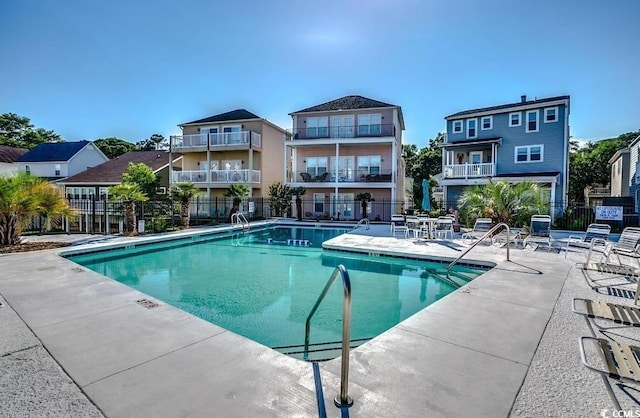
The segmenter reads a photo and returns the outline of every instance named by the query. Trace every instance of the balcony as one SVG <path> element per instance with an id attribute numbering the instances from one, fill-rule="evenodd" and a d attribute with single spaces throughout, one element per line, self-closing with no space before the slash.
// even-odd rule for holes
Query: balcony
<path id="1" fill-rule="evenodd" d="M 196 149 L 200 150 L 205 149 L 209 146 L 210 150 L 232 147 L 248 147 L 250 143 L 252 147 L 261 148 L 261 134 L 250 131 L 242 131 L 240 132 L 206 133 L 186 135 L 178 135 L 170 137 L 171 145 L 172 150 L 183 150 Z"/>
<path id="2" fill-rule="evenodd" d="M 395 128 L 394 124 L 377 124 L 375 125 L 345 126 L 335 127 L 309 127 L 294 129 L 292 132 L 292 140 L 315 139 L 340 138 L 358 138 L 381 137 L 390 137 L 395 136 Z"/>
<path id="3" fill-rule="evenodd" d="M 455 164 L 445 165 L 443 169 L 443 178 L 467 178 L 490 177 L 494 175 L 493 164 L 491 163 L 478 163 L 474 164 L 470 163 L 465 163 L 463 164 Z"/>
<path id="4" fill-rule="evenodd" d="M 288 180 L 291 183 L 301 182 L 304 183 L 320 183 L 319 186 L 323 183 L 328 185 L 332 185 L 336 183 L 392 183 L 392 176 L 390 173 L 386 174 L 366 174 L 358 175 L 351 170 L 340 170 L 336 173 L 331 171 L 316 175 L 307 172 L 289 173 Z"/>
<path id="5" fill-rule="evenodd" d="M 261 179 L 261 170 L 254 170 L 242 169 L 240 170 L 210 170 L 174 171 L 172 174 L 172 183 L 189 182 L 196 184 L 239 184 L 260 183 Z"/>

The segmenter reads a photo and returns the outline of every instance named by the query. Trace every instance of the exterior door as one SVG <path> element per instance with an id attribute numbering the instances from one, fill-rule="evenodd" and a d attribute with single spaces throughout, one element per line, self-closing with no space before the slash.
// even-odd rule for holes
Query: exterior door
<path id="1" fill-rule="evenodd" d="M 354 115 L 350 116 L 331 116 L 331 138 L 354 138 Z"/>
<path id="2" fill-rule="evenodd" d="M 341 219 L 349 219 L 353 218 L 354 198 L 354 194 L 352 193 L 337 194 L 331 193 L 331 216 Z"/>

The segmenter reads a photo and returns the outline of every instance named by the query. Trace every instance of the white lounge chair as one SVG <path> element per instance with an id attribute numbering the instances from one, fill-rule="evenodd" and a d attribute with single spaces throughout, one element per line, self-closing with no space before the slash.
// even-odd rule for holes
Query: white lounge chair
<path id="1" fill-rule="evenodd" d="M 492 218 L 477 218 L 471 231 L 466 232 L 462 234 L 462 239 L 466 241 L 472 241 L 480 238 L 486 234 L 490 230 L 492 226 Z"/>
<path id="2" fill-rule="evenodd" d="M 552 240 L 550 235 L 551 219 L 549 215 L 533 215 L 530 222 L 529 235 L 523 239 L 523 250 L 529 244 L 547 244 L 550 250 Z"/>
<path id="3" fill-rule="evenodd" d="M 591 223 L 587 228 L 585 234 L 580 236 L 576 235 L 570 235 L 568 239 L 565 254 L 566 259 L 570 246 L 574 246 L 587 249 L 595 249 L 599 245 L 604 252 L 604 246 L 608 241 L 611 229 L 610 225 L 605 224 Z M 593 242 L 594 246 L 591 246 Z"/>
<path id="4" fill-rule="evenodd" d="M 636 259 L 637 262 L 640 257 L 639 249 L 640 241 L 640 227 L 627 227 L 622 232 L 617 242 L 608 243 L 603 250 L 603 254 L 605 257 L 604 264 L 610 264 L 610 257 L 613 255 L 617 256 L 618 264 L 622 266 L 623 264 L 620 258 L 621 255 Z M 587 263 L 589 263 L 594 250 L 596 250 L 596 245 L 601 245 L 603 244 L 596 239 L 592 240 L 592 242 L 587 259 Z"/>

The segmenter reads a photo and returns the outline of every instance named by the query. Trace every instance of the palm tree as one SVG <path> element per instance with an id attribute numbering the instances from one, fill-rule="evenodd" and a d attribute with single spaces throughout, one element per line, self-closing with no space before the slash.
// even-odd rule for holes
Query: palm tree
<path id="1" fill-rule="evenodd" d="M 511 184 L 506 179 L 495 183 L 491 181 L 483 186 L 470 186 L 462 194 L 458 202 L 459 206 L 469 218 L 487 217 L 492 219 L 494 223 L 504 222 L 512 226 L 520 226 L 527 223 L 531 215 L 544 213 L 548 205 L 547 199 L 543 197 L 539 184 L 527 181 Z"/>
<path id="2" fill-rule="evenodd" d="M 199 194 L 199 190 L 193 183 L 187 182 L 185 183 L 178 183 L 170 188 L 170 194 L 172 199 L 180 201 L 181 207 L 181 223 L 183 228 L 188 228 L 190 221 L 190 200 Z"/>
<path id="3" fill-rule="evenodd" d="M 362 217 L 362 218 L 366 218 L 367 216 L 367 206 L 368 202 L 371 202 L 375 200 L 369 192 L 363 192 L 356 195 L 355 198 L 356 201 L 361 201 Z"/>
<path id="4" fill-rule="evenodd" d="M 301 186 L 297 187 L 291 188 L 291 194 L 295 196 L 297 218 L 298 222 L 302 220 L 302 201 L 301 196 L 305 195 L 306 193 L 306 188 Z"/>
<path id="5" fill-rule="evenodd" d="M 233 205 L 229 215 L 229 221 L 233 214 L 239 211 L 239 207 L 242 200 L 242 198 L 249 196 L 250 191 L 248 187 L 244 185 L 238 184 L 231 184 L 225 193 L 225 197 L 233 197 Z"/>
<path id="6" fill-rule="evenodd" d="M 23 173 L 17 175 L 0 177 L 0 245 L 20 245 L 22 231 L 32 220 L 34 216 L 42 215 L 49 219 L 53 216 L 71 216 L 75 213 L 54 185 L 40 178 Z"/>
<path id="7" fill-rule="evenodd" d="M 136 218 L 135 205 L 136 201 L 142 202 L 148 200 L 147 195 L 143 192 L 137 184 L 120 184 L 109 188 L 110 202 L 118 202 L 122 204 L 125 214 L 125 226 L 124 231 L 125 235 L 137 235 L 136 224 Z"/>

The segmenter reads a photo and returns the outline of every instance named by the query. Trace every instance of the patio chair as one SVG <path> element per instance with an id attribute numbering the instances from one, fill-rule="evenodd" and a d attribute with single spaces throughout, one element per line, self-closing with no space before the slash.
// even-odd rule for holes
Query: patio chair
<path id="1" fill-rule="evenodd" d="M 604 264 L 611 264 L 609 261 L 612 255 L 616 256 L 620 266 L 624 265 L 619 257 L 621 255 L 636 259 L 639 265 L 638 258 L 640 258 L 640 253 L 638 252 L 640 243 L 640 227 L 627 227 L 622 232 L 618 241 L 614 243 L 608 243 L 602 252 L 605 257 Z M 589 251 L 587 259 L 587 263 L 589 263 L 595 246 L 594 241 L 596 240 L 592 240 L 592 244 Z"/>
<path id="2" fill-rule="evenodd" d="M 391 234 L 394 238 L 399 232 L 404 238 L 408 237 L 409 232 L 406 223 L 404 215 L 392 215 L 391 220 Z"/>
<path id="3" fill-rule="evenodd" d="M 419 238 L 423 233 L 421 226 L 421 222 L 418 216 L 411 215 L 407 215 L 405 218 L 406 225 L 408 229 L 408 233 L 413 235 L 414 238 Z"/>
<path id="4" fill-rule="evenodd" d="M 316 180 L 314 179 L 313 179 L 309 173 L 304 172 L 300 173 L 300 174 L 304 182 L 313 182 Z"/>
<path id="5" fill-rule="evenodd" d="M 474 239 L 478 239 L 485 235 L 492 227 L 492 218 L 477 218 L 475 222 L 472 230 L 464 233 L 463 232 L 462 237 L 463 241 L 473 241 Z"/>
<path id="6" fill-rule="evenodd" d="M 329 172 L 324 172 L 316 177 L 315 181 L 320 182 L 326 182 L 328 178 L 329 174 Z"/>
<path id="7" fill-rule="evenodd" d="M 588 226 L 584 236 L 571 235 L 569 236 L 565 252 L 565 259 L 569 251 L 569 246 L 574 246 L 592 250 L 600 247 L 602 252 L 604 249 L 604 245 L 608 240 L 611 228 L 611 225 L 603 224 L 593 223 Z"/>
<path id="8" fill-rule="evenodd" d="M 446 216 L 442 216 L 437 219 L 435 226 L 434 233 L 435 238 L 438 238 L 442 235 L 445 240 L 448 234 L 450 234 L 452 240 L 454 231 L 453 224 L 454 223 L 453 218 Z"/>
<path id="9" fill-rule="evenodd" d="M 606 387 L 616 409 L 621 410 L 620 405 L 606 377 L 612 378 L 621 382 L 640 383 L 640 365 L 637 360 L 640 356 L 640 347 L 635 346 L 620 342 L 614 341 L 604 338 L 584 337 L 580 337 L 579 344 L 580 355 L 583 365 L 589 369 L 602 375 Z M 598 365 L 591 362 L 587 356 L 587 352 L 592 353 L 596 352 L 599 359 Z M 585 343 L 589 341 L 593 345 L 592 350 L 585 349 Z M 590 355 L 592 361 L 594 356 Z"/>
<path id="10" fill-rule="evenodd" d="M 547 244 L 550 250 L 551 248 L 551 238 L 550 234 L 551 218 L 549 215 L 532 215 L 530 223 L 529 234 L 523 241 L 523 250 L 529 244 L 537 243 L 538 244 Z"/>
<path id="11" fill-rule="evenodd" d="M 573 298 L 572 312 L 585 316 L 590 326 L 592 323 L 601 329 L 615 328 L 625 326 L 640 327 L 640 308 L 601 301 L 595 301 L 590 299 L 578 298 Z M 597 320 L 607 320 L 619 325 L 615 325 L 608 327 L 602 326 L 595 322 Z M 583 305 L 581 310 L 577 307 L 577 302 Z"/>

